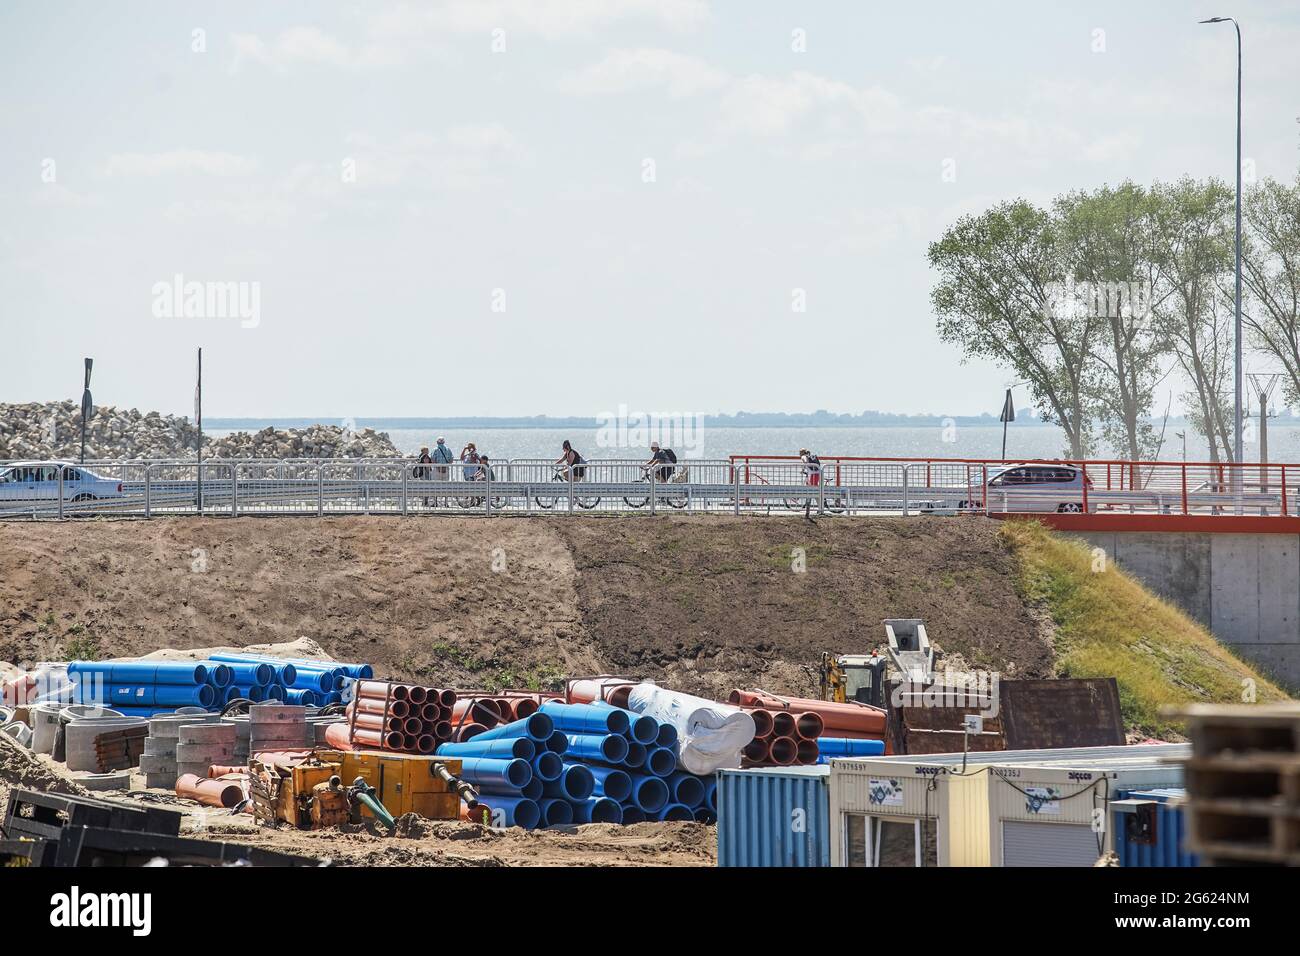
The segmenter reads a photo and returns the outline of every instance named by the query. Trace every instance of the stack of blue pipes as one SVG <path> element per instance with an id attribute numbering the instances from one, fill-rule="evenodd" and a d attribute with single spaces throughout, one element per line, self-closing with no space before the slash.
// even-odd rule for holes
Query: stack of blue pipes
<path id="1" fill-rule="evenodd" d="M 324 706 L 343 702 L 343 692 L 350 681 L 373 678 L 374 672 L 370 664 L 349 663 L 304 659 L 287 659 L 244 653 L 223 652 L 212 655 L 212 659 L 234 667 L 242 665 L 241 676 L 236 678 L 237 693 L 231 696 L 245 697 L 256 702 L 275 701 L 304 706 Z M 259 671 L 256 665 L 260 665 L 265 669 Z"/>
<path id="2" fill-rule="evenodd" d="M 531 828 L 596 822 L 628 824 L 650 820 L 716 820 L 713 780 L 677 770 L 677 737 L 675 728 L 649 717 L 601 703 L 578 705 L 546 700 L 538 712 L 525 719 L 498 726 L 465 742 L 442 744 L 436 753 L 462 760 L 462 777 L 480 791 L 480 803 L 489 809 L 491 825 Z"/>
<path id="3" fill-rule="evenodd" d="M 151 716 L 173 712 L 180 707 L 201 707 L 214 712 L 230 701 L 238 698 L 318 707 L 343 701 L 343 691 L 350 681 L 373 677 L 373 670 L 369 664 L 343 664 L 324 661 L 296 660 L 290 661 L 258 655 L 219 653 L 202 662 L 176 662 L 147 660 L 95 662 L 74 660 L 67 665 L 76 703 L 105 706 L 131 716 Z"/>
<path id="4" fill-rule="evenodd" d="M 173 712 L 181 707 L 201 707 L 207 710 L 217 709 L 225 702 L 234 677 L 230 668 L 216 661 L 194 662 L 174 662 L 142 660 L 101 662 L 75 661 L 68 663 L 68 675 L 74 686 L 74 699 L 77 703 L 104 706 L 130 716 L 150 716 Z"/>

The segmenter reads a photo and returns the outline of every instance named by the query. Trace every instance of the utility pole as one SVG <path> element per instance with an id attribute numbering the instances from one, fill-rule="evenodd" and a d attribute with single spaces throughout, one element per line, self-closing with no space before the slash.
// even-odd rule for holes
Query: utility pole
<path id="1" fill-rule="evenodd" d="M 203 498 L 202 459 L 203 443 L 202 420 L 202 350 L 200 346 L 197 351 L 197 372 L 195 396 L 195 414 L 197 430 L 197 507 L 200 514 L 203 510 Z"/>
<path id="2" fill-rule="evenodd" d="M 1259 406 L 1259 435 L 1260 451 L 1259 456 L 1261 493 L 1268 494 L 1268 445 L 1267 434 L 1268 402 L 1271 395 L 1281 377 L 1280 373 L 1250 373 L 1249 378 L 1252 386 L 1258 398 Z"/>
<path id="3" fill-rule="evenodd" d="M 88 421 L 93 413 L 93 400 L 90 389 L 93 359 L 88 357 L 84 359 L 84 384 L 81 405 L 81 426 L 80 463 L 84 466 L 85 458 L 86 436 Z"/>

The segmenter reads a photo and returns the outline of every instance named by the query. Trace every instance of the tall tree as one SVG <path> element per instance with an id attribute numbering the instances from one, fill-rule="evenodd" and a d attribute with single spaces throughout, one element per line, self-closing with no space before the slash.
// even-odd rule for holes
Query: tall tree
<path id="1" fill-rule="evenodd" d="M 1267 178 L 1246 193 L 1243 212 L 1245 220 L 1242 274 L 1248 296 L 1243 308 L 1243 323 L 1247 326 L 1256 347 L 1279 362 L 1285 370 L 1284 393 L 1289 403 L 1300 403 L 1300 180 L 1292 187 Z"/>
<path id="2" fill-rule="evenodd" d="M 1158 442 L 1149 420 L 1156 386 L 1160 382 L 1167 341 L 1150 318 L 1155 294 L 1155 246 L 1149 197 L 1144 188 L 1126 181 L 1117 187 L 1105 187 L 1092 192 L 1075 192 L 1058 198 L 1053 206 L 1067 275 L 1072 279 L 1077 314 L 1082 318 L 1089 315 L 1100 323 L 1100 333 L 1091 339 L 1091 351 L 1101 373 L 1091 379 L 1092 399 L 1101 411 L 1101 433 L 1113 450 L 1133 462 L 1151 456 Z"/>
<path id="3" fill-rule="evenodd" d="M 1157 184 L 1150 192 L 1150 211 L 1155 236 L 1156 292 L 1153 313 L 1154 322 L 1169 343 L 1176 365 L 1191 386 L 1181 397 L 1191 425 L 1207 438 L 1211 461 L 1233 460 L 1232 404 L 1233 344 L 1233 308 L 1230 299 L 1225 303 L 1224 291 L 1230 283 L 1233 264 L 1233 191 L 1223 182 L 1214 179 L 1201 183 L 1185 178 L 1173 184 Z"/>
<path id="4" fill-rule="evenodd" d="M 1042 419 L 1058 424 L 1066 434 L 1070 458 L 1085 458 L 1092 450 L 1092 377 L 1096 364 L 1090 357 L 1094 336 L 1101 326 L 1093 316 L 1079 321 L 1060 306 L 1057 290 L 1064 278 L 1056 224 L 1047 212 L 1022 199 L 1003 203 L 977 216 L 964 216 L 928 248 L 929 263 L 939 272 L 939 282 L 931 293 L 941 338 L 962 348 L 966 356 L 988 358 L 1007 366 L 1026 382 Z"/>

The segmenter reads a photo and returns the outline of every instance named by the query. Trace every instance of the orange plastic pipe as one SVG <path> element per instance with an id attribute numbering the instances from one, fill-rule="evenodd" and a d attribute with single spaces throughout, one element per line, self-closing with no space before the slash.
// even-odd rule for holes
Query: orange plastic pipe
<path id="1" fill-rule="evenodd" d="M 786 766 L 794 764 L 798 756 L 798 747 L 793 737 L 779 736 L 772 739 L 770 750 L 770 758 L 773 763 L 782 766 Z"/>
<path id="2" fill-rule="evenodd" d="M 357 697 L 368 697 L 383 700 L 390 698 L 390 687 L 392 700 L 408 700 L 408 689 L 406 685 L 396 684 L 385 681 L 362 680 L 357 683 Z"/>
<path id="3" fill-rule="evenodd" d="M 816 763 L 819 755 L 819 749 L 815 740 L 805 738 L 796 740 L 797 753 L 796 758 L 796 762 L 801 765 L 810 765 Z"/>
<path id="4" fill-rule="evenodd" d="M 796 720 L 792 713 L 784 711 L 772 712 L 772 733 L 778 737 L 793 737 L 796 732 Z"/>
<path id="5" fill-rule="evenodd" d="M 194 800 L 205 805 L 229 809 L 234 807 L 245 798 L 244 788 L 233 781 L 220 781 L 209 778 L 201 778 L 193 774 L 183 774 L 176 780 L 175 792 L 178 796 Z"/>
<path id="6" fill-rule="evenodd" d="M 803 740 L 813 740 L 823 735 L 824 729 L 824 720 L 818 713 L 806 711 L 796 715 L 796 736 Z"/>
<path id="7" fill-rule="evenodd" d="M 385 703 L 382 699 L 362 697 L 355 700 L 349 707 L 360 714 L 371 714 L 384 716 L 386 711 L 387 716 L 403 718 L 409 715 L 410 711 L 409 705 L 406 701 L 396 700 L 388 702 L 386 708 Z"/>

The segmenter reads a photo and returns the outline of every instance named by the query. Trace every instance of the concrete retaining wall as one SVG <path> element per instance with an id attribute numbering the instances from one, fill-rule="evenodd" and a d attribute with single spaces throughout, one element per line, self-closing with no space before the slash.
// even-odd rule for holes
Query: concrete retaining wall
<path id="1" fill-rule="evenodd" d="M 1300 688 L 1300 536 L 1285 534 L 1235 534 L 1175 532 L 1070 532 L 1070 536 L 1085 539 L 1091 546 L 1103 548 L 1111 560 L 1210 629 L 1217 638 L 1293 690 Z"/>

